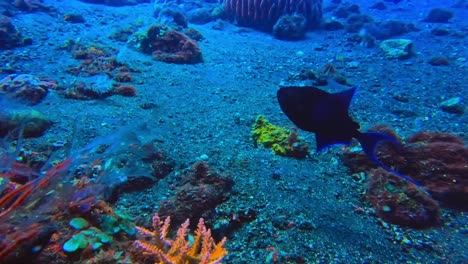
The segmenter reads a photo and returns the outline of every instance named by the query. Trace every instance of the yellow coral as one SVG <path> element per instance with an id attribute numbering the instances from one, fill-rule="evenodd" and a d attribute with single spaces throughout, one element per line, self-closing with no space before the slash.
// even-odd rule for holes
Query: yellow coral
<path id="1" fill-rule="evenodd" d="M 252 127 L 251 135 L 254 141 L 255 145 L 259 144 L 267 148 L 271 148 L 272 152 L 277 155 L 295 157 L 300 158 L 304 158 L 308 153 L 308 147 L 306 143 L 298 136 L 297 131 L 283 127 L 279 127 L 272 124 L 262 115 L 258 115 L 256 121 Z"/>
<path id="2" fill-rule="evenodd" d="M 228 253 L 224 246 L 226 238 L 223 238 L 217 245 L 211 235 L 211 230 L 206 228 L 203 218 L 200 218 L 193 241 L 190 241 L 186 238 L 189 224 L 188 218 L 178 230 L 175 240 L 171 240 L 166 237 L 167 236 L 171 218 L 167 217 L 163 223 L 156 213 L 153 218 L 153 225 L 154 231 L 150 231 L 141 227 L 137 227 L 140 234 L 149 235 L 152 239 L 152 244 L 138 240 L 134 243 L 137 247 L 142 249 L 155 257 L 157 264 L 212 264 L 221 263 L 222 260 Z"/>

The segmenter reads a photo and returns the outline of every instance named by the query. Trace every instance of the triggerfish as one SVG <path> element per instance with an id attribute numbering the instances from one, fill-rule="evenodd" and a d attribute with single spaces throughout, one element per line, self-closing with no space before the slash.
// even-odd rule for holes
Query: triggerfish
<path id="1" fill-rule="evenodd" d="M 421 187 L 421 184 L 409 177 L 401 174 L 382 163 L 377 157 L 375 153 L 377 145 L 382 142 L 386 141 L 399 146 L 400 144 L 395 138 L 388 134 L 375 132 L 360 132 L 360 125 L 349 116 L 348 110 L 352 99 L 356 91 L 356 87 L 337 93 L 329 93 L 312 86 L 302 87 L 291 86 L 293 87 L 282 87 L 277 92 L 277 96 L 281 109 L 292 122 L 299 128 L 303 130 L 315 133 L 316 137 L 317 151 L 318 152 L 332 145 L 343 144 L 349 145 L 353 138 L 357 139 L 360 143 L 365 154 L 375 163 L 387 171 L 416 185 Z"/>

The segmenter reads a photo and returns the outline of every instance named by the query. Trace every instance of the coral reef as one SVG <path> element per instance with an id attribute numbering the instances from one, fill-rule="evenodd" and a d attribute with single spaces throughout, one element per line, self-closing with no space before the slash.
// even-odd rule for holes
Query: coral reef
<path id="1" fill-rule="evenodd" d="M 381 169 L 376 168 L 362 153 L 349 150 L 344 153 L 343 158 L 344 163 L 354 172 L 367 171 L 369 182 L 369 192 L 367 197 L 381 212 L 383 218 L 397 224 L 415 227 L 423 227 L 433 225 L 438 222 L 437 204 L 447 207 L 467 211 L 468 207 L 465 202 L 468 194 L 468 150 L 462 140 L 448 133 L 443 133 L 424 131 L 408 137 L 402 151 L 383 144 L 378 150 L 379 159 L 388 166 L 394 168 L 399 172 L 410 177 L 421 184 L 423 191 L 410 184 L 395 177 L 391 177 Z M 397 138 L 396 134 L 387 127 L 375 127 L 374 131 L 390 133 Z M 384 204 L 390 206 L 384 208 Z"/>
<path id="2" fill-rule="evenodd" d="M 322 0 L 240 0 L 224 0 L 225 13 L 232 19 L 235 19 L 239 25 L 243 26 L 254 27 L 263 30 L 271 31 L 273 27 L 280 18 L 282 16 L 296 14 L 301 15 L 306 19 L 308 28 L 314 28 L 318 27 L 322 18 Z"/>
<path id="3" fill-rule="evenodd" d="M 174 198 L 165 200 L 162 202 L 157 214 L 164 217 L 171 216 L 172 221 L 176 224 L 181 224 L 188 218 L 203 218 L 208 222 L 212 217 L 214 208 L 228 199 L 228 195 L 232 187 L 233 183 L 232 178 L 223 177 L 210 168 L 206 162 L 196 162 L 188 172 L 181 176 L 182 180 L 181 186 L 178 187 Z"/>
<path id="4" fill-rule="evenodd" d="M 186 220 L 177 231 L 176 239 L 172 240 L 167 237 L 169 232 L 170 222 L 170 217 L 166 217 L 164 223 L 156 213 L 153 217 L 153 232 L 141 227 L 138 228 L 139 233 L 151 239 L 151 244 L 146 241 L 138 240 L 134 243 L 137 249 L 134 253 L 134 259 L 142 263 L 150 263 L 150 261 L 156 263 L 168 263 L 181 264 L 190 263 L 197 264 L 220 263 L 228 253 L 224 246 L 226 238 L 223 238 L 217 245 L 211 235 L 211 230 L 206 228 L 203 218 L 200 218 L 192 241 L 187 238 L 189 223 L 189 219 Z M 150 254 L 150 257 L 145 258 L 144 261 L 140 261 L 145 254 L 140 254 L 141 250 Z"/>
<path id="5" fill-rule="evenodd" d="M 300 138 L 296 130 L 283 127 L 279 127 L 272 124 L 262 115 L 258 115 L 252 128 L 251 135 L 255 145 L 261 145 L 267 148 L 271 148 L 272 152 L 277 155 L 299 158 L 305 158 L 309 154 L 308 147 L 304 140 Z"/>
<path id="6" fill-rule="evenodd" d="M 151 25 L 146 33 L 138 32 L 133 36 L 129 42 L 130 47 L 135 47 L 141 52 L 153 55 L 154 59 L 169 63 L 186 64 L 192 64 L 202 62 L 202 54 L 196 41 L 191 39 L 186 35 L 177 31 L 168 29 L 167 27 L 158 25 Z"/>
<path id="7" fill-rule="evenodd" d="M 34 105 L 40 103 L 44 98 L 47 94 L 49 90 L 56 90 L 58 85 L 56 81 L 48 78 L 40 78 L 30 74 L 10 74 L 3 78 L 0 82 L 0 94 L 4 93 L 10 98 L 20 101 L 24 102 L 29 105 Z"/>

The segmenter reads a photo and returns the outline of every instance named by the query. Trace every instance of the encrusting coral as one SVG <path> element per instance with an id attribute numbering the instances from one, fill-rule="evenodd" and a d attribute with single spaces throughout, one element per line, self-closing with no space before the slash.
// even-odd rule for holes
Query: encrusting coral
<path id="1" fill-rule="evenodd" d="M 139 234 L 151 237 L 151 244 L 140 240 L 133 242 L 137 248 L 144 250 L 146 255 L 150 254 L 155 263 L 162 264 L 212 264 L 221 263 L 222 260 L 228 253 L 224 246 L 226 238 L 223 238 L 217 245 L 211 235 L 211 230 L 206 228 L 203 218 L 200 217 L 194 239 L 187 239 L 187 234 L 189 223 L 189 218 L 184 222 L 178 230 L 175 240 L 168 239 L 167 237 L 170 224 L 170 217 L 166 217 L 164 223 L 156 213 L 153 217 L 153 227 L 154 231 L 150 231 L 144 228 L 137 227 Z"/>
<path id="2" fill-rule="evenodd" d="M 269 122 L 263 115 L 258 115 L 252 127 L 251 134 L 255 146 L 260 145 L 271 149 L 274 154 L 283 156 L 299 158 L 305 158 L 308 154 L 308 147 L 304 140 L 299 136 L 296 130 L 276 126 Z"/>

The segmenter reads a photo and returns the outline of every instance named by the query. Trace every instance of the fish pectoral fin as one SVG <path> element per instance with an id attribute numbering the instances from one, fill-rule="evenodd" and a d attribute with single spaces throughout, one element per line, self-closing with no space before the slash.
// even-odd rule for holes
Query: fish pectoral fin
<path id="1" fill-rule="evenodd" d="M 377 145 L 381 142 L 387 141 L 391 143 L 397 145 L 401 145 L 395 138 L 388 134 L 375 132 L 367 132 L 365 133 L 361 133 L 357 138 L 359 141 L 365 154 L 376 164 L 385 170 L 407 181 L 412 183 L 417 186 L 421 187 L 422 185 L 420 183 L 408 176 L 404 175 L 382 163 L 377 157 L 375 153 Z"/>

